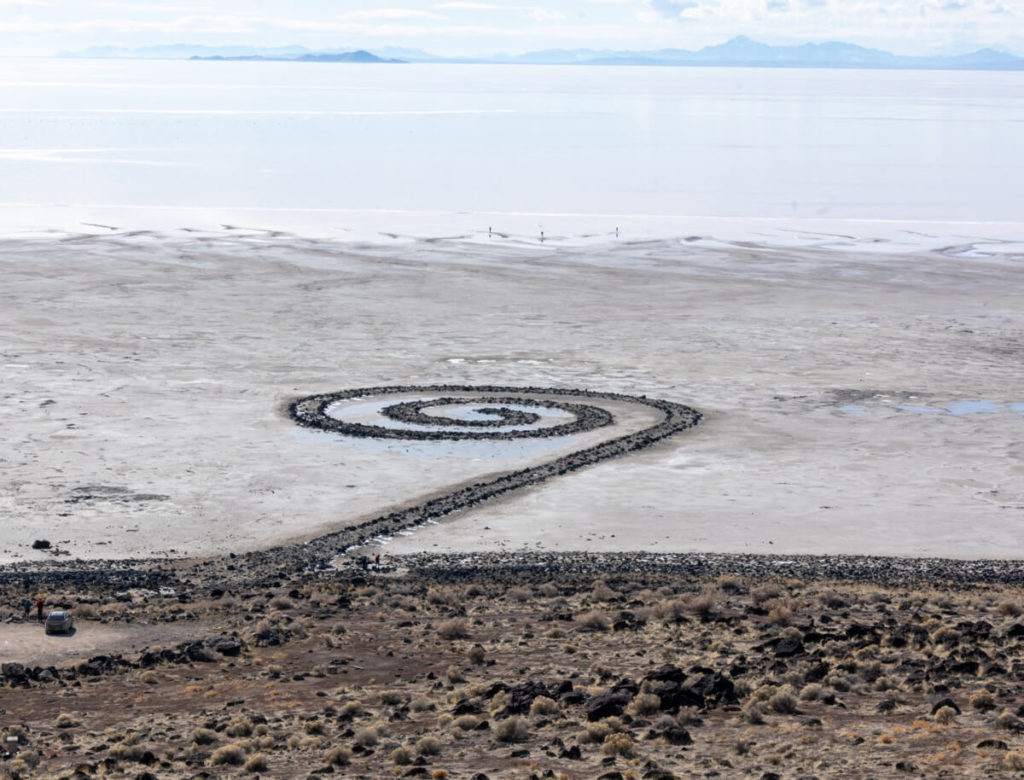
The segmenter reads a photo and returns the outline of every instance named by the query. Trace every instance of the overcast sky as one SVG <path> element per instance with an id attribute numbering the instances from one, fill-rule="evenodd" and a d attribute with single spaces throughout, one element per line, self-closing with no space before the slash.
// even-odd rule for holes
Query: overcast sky
<path id="1" fill-rule="evenodd" d="M 313 48 L 371 48 L 390 45 L 417 48 L 444 55 L 484 54 L 502 51 L 512 53 L 545 48 L 698 48 L 742 34 L 772 44 L 842 40 L 905 54 L 955 53 L 989 45 L 1024 54 L 1024 0 L 557 0 L 533 4 L 509 0 L 383 0 L 379 3 L 327 0 L 0 0 L 0 55 L 47 54 L 99 45 L 134 47 L 169 43 L 230 44 L 269 46 L 297 44 Z"/>

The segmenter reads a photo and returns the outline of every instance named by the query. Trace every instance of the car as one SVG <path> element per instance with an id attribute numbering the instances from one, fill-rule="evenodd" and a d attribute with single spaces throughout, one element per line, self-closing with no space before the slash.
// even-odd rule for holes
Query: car
<path id="1" fill-rule="evenodd" d="M 47 634 L 54 633 L 66 633 L 72 631 L 73 619 L 69 612 L 65 611 L 51 611 L 48 615 L 45 622 L 45 631 Z"/>

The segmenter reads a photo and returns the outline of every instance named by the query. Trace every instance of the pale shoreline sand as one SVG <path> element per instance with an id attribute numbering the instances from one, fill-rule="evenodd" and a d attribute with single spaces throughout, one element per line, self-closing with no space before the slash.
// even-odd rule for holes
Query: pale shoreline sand
<path id="1" fill-rule="evenodd" d="M 49 559 L 29 548 L 35 539 L 48 538 L 73 559 L 178 557 L 254 550 L 325 533 L 449 487 L 541 456 L 481 457 L 479 451 L 357 443 L 299 428 L 281 411 L 291 398 L 318 392 L 396 384 L 491 384 L 578 388 L 663 398 L 702 410 L 703 424 L 637 454 L 605 462 L 387 540 L 386 553 L 495 550 L 846 554 L 1023 559 L 1024 390 L 1018 385 L 1024 326 L 1019 300 L 1024 253 L 1022 226 L 949 226 L 922 238 L 907 225 L 853 235 L 784 227 L 769 236 L 763 224 L 677 224 L 618 218 L 619 239 L 582 218 L 549 229 L 542 244 L 521 214 L 517 235 L 459 231 L 485 214 L 441 226 L 428 215 L 392 240 L 365 222 L 365 235 L 315 239 L 261 230 L 217 228 L 144 232 L 83 225 L 81 232 L 45 232 L 29 221 L 1 224 L 0 259 L 4 386 L 0 510 L 8 519 L 0 563 Z"/>

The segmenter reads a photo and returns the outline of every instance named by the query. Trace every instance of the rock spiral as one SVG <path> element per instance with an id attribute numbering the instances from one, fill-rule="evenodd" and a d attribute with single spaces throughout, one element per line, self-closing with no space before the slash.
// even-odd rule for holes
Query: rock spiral
<path id="1" fill-rule="evenodd" d="M 304 548 L 310 553 L 337 554 L 348 547 L 465 509 L 513 491 L 608 459 L 645 448 L 699 423 L 702 414 L 693 408 L 665 400 L 586 390 L 530 387 L 441 385 L 415 385 L 360 388 L 299 398 L 289 406 L 289 414 L 300 426 L 353 436 L 391 439 L 436 440 L 547 438 L 591 431 L 615 423 L 614 416 L 600 403 L 635 404 L 657 410 L 661 419 L 653 425 L 570 453 L 535 466 L 507 472 L 490 479 L 463 486 L 419 504 L 406 507 L 309 542 Z M 420 394 L 427 397 L 393 403 L 379 400 L 371 411 L 374 422 L 349 418 L 336 411 L 340 404 L 390 396 Z"/>

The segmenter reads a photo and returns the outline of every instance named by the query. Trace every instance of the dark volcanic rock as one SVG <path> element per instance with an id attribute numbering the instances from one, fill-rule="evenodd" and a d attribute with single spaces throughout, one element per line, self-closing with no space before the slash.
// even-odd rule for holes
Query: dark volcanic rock
<path id="1" fill-rule="evenodd" d="M 735 703 L 737 699 L 735 694 L 734 685 L 730 679 L 724 675 L 716 672 L 704 675 L 698 682 L 690 686 L 690 690 L 704 698 L 706 704 L 713 706 L 722 703 Z"/>
<path id="2" fill-rule="evenodd" d="M 588 721 L 595 721 L 614 716 L 621 715 L 624 709 L 633 699 L 633 695 L 621 691 L 597 695 L 587 700 L 584 706 Z"/>
<path id="3" fill-rule="evenodd" d="M 683 670 L 676 666 L 671 664 L 666 664 L 648 673 L 643 679 L 654 682 L 661 682 L 670 681 L 678 683 L 683 683 L 687 675 Z"/>

